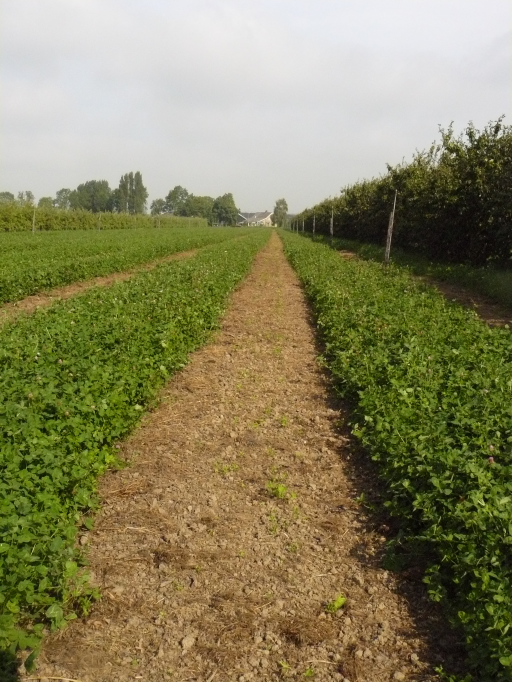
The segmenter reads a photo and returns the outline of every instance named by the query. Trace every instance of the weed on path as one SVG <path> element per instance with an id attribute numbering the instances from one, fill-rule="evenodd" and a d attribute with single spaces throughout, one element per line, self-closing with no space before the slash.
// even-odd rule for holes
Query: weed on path
<path id="1" fill-rule="evenodd" d="M 145 419 L 143 426 L 122 446 L 121 453 L 133 466 L 104 476 L 101 489 L 103 505 L 92 531 L 80 537 L 103 597 L 86 620 L 71 623 L 67 630 L 46 640 L 35 676 L 78 679 L 84 682 L 110 682 L 139 679 L 148 682 L 196 680 L 202 682 L 302 680 L 366 682 L 396 680 L 437 680 L 433 667 L 444 660 L 441 648 L 450 638 L 441 628 L 433 632 L 432 610 L 421 584 L 412 587 L 406 599 L 396 576 L 379 567 L 386 539 L 371 526 L 357 497 L 360 492 L 352 474 L 357 453 L 340 430 L 340 412 L 332 408 L 327 385 L 315 359 L 318 353 L 303 293 L 275 235 L 256 260 L 251 274 L 235 294 L 216 341 L 195 354 L 189 366 L 168 386 L 161 405 Z"/>

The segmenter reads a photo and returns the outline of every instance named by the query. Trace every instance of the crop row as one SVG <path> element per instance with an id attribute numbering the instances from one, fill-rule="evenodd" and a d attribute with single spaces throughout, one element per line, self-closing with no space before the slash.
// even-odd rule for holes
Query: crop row
<path id="1" fill-rule="evenodd" d="M 58 627 L 86 606 L 90 597 L 80 567 L 80 556 L 75 544 L 78 523 L 95 503 L 96 478 L 115 460 L 114 444 L 137 423 L 144 408 L 169 376 L 186 363 L 188 354 L 205 341 L 223 311 L 227 296 L 247 272 L 253 258 L 268 237 L 268 231 L 257 231 L 243 238 L 207 247 L 191 260 L 171 262 L 105 289 L 91 290 L 78 297 L 64 301 L 0 330 L 0 579 L 0 649 L 36 647 L 45 622 Z"/>
<path id="2" fill-rule="evenodd" d="M 438 292 L 414 281 L 408 273 L 400 268 L 355 260 L 343 260 L 335 250 L 298 235 L 283 233 L 287 255 L 298 273 L 313 304 L 318 325 L 325 340 L 325 356 L 338 391 L 353 407 L 353 431 L 374 458 L 384 482 L 387 510 L 400 520 L 403 546 L 410 552 L 419 553 L 428 567 L 424 576 L 432 599 L 443 602 L 453 623 L 464 631 L 471 666 L 482 680 L 512 680 L 512 387 L 512 337 L 508 329 L 490 329 L 471 312 L 448 302 Z"/>
<path id="3" fill-rule="evenodd" d="M 84 230 L 97 230 L 149 228 L 162 227 L 185 227 L 190 229 L 207 226 L 207 221 L 202 218 L 191 218 L 165 215 L 156 217 L 144 214 L 112 213 L 114 212 L 95 213 L 85 210 L 66 210 L 50 208 L 36 208 L 30 205 L 20 206 L 13 203 L 0 204 L 0 232 L 9 232 L 30 231 L 34 228 L 39 231 Z"/>
<path id="4" fill-rule="evenodd" d="M 139 264 L 182 251 L 229 239 L 243 233 L 232 228 L 199 228 L 183 230 L 164 228 L 152 230 L 137 229 L 129 230 L 113 230 L 97 232 L 88 230 L 39 233 L 0 233 L 0 303 L 19 300 L 26 296 L 57 286 L 125 270 Z"/>
<path id="5" fill-rule="evenodd" d="M 420 254 L 393 247 L 391 251 L 391 260 L 397 265 L 407 267 L 415 275 L 458 284 L 469 290 L 482 294 L 499 303 L 512 308 L 512 269 L 496 268 L 491 266 L 477 267 L 459 263 L 450 263 L 439 261 L 433 261 Z M 340 250 L 347 250 L 357 254 L 361 259 L 384 262 L 385 256 L 385 246 L 341 238 L 330 238 L 323 235 L 315 235 L 314 239 L 325 242 L 329 239 L 331 245 Z"/>

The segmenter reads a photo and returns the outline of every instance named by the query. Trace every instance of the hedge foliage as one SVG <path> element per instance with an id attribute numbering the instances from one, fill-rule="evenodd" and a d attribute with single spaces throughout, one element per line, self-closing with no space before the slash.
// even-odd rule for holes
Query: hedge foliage
<path id="1" fill-rule="evenodd" d="M 48 208 L 35 208 L 35 229 L 44 231 L 53 230 L 99 230 L 165 227 L 207 227 L 207 221 L 202 218 L 190 218 L 170 216 L 153 216 L 142 214 L 115 213 L 113 212 L 97 213 L 81 210 L 64 210 Z M 34 213 L 34 206 L 21 206 L 14 203 L 0 204 L 0 232 L 27 231 L 33 229 Z"/>
<path id="2" fill-rule="evenodd" d="M 491 329 L 472 312 L 447 301 L 437 291 L 418 283 L 402 268 L 357 260 L 344 260 L 330 247 L 285 231 L 285 249 L 313 303 L 316 319 L 326 343 L 325 357 L 339 392 L 353 407 L 352 430 L 368 450 L 381 472 L 388 511 L 398 519 L 409 547 L 421 552 L 428 566 L 425 579 L 432 598 L 443 603 L 450 618 L 465 634 L 471 668 L 481 682 L 512 681 L 512 335 L 508 329 Z"/>
<path id="3" fill-rule="evenodd" d="M 411 162 L 388 167 L 387 173 L 381 177 L 342 188 L 340 197 L 326 200 L 297 216 L 295 221 L 301 228 L 303 219 L 307 231 L 312 232 L 314 215 L 316 232 L 328 234 L 331 212 L 334 211 L 334 236 L 384 245 L 395 189 L 398 193 L 393 242 L 396 246 L 421 253 L 435 260 L 443 260 L 480 266 L 490 263 L 512 268 L 512 127 L 505 126 L 500 118 L 479 131 L 472 124 L 468 125 L 463 135 L 455 137 L 452 128 L 441 132 L 441 141 L 423 152 L 417 152 Z"/>

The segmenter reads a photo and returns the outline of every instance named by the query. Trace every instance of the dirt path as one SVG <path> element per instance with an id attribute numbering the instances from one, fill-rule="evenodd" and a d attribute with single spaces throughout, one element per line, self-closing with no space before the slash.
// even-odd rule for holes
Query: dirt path
<path id="1" fill-rule="evenodd" d="M 196 249 L 169 255 L 135 267 L 123 272 L 119 272 L 74 283 L 29 296 L 16 302 L 0 305 L 0 326 L 5 323 L 23 314 L 30 314 L 39 308 L 51 305 L 54 301 L 70 298 L 96 286 L 101 287 L 109 286 L 115 282 L 128 280 L 136 273 L 153 269 L 163 263 L 192 257 L 197 253 Z"/>
<path id="2" fill-rule="evenodd" d="M 137 680 L 152 682 L 195 680 L 201 682 L 300 680 L 367 682 L 437 679 L 432 666 L 448 658 L 453 641 L 425 596 L 423 584 L 400 579 L 379 567 L 385 537 L 373 527 L 356 500 L 365 467 L 358 464 L 360 455 L 340 430 L 340 415 L 316 360 L 318 353 L 302 290 L 284 257 L 279 239 L 274 234 L 244 284 L 236 291 L 216 341 L 195 354 L 187 368 L 169 384 L 162 402 L 120 451 L 134 466 L 105 476 L 101 486 L 103 505 L 94 530 L 80 540 L 88 548 L 93 574 L 104 595 L 86 620 L 72 623 L 68 629 L 46 641 L 34 679 L 66 678 L 94 682 Z M 325 605 L 342 593 L 348 600 L 333 616 L 325 612 Z"/>

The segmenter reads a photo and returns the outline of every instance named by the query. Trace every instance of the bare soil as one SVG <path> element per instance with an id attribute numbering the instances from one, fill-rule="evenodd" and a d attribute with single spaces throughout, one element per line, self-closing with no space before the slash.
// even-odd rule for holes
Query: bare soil
<path id="1" fill-rule="evenodd" d="M 126 680 L 200 682 L 299 680 L 371 682 L 394 680 L 428 681 L 437 679 L 433 666 L 457 656 L 457 642 L 429 600 L 418 576 L 393 574 L 381 568 L 386 529 L 356 499 L 363 490 L 370 498 L 376 493 L 372 467 L 348 437 L 343 415 L 317 362 L 318 348 L 304 295 L 275 234 L 255 262 L 252 272 L 234 296 L 215 341 L 192 356 L 190 364 L 168 384 L 158 408 L 146 416 L 140 428 L 120 448 L 120 453 L 132 466 L 106 474 L 101 483 L 102 506 L 93 531 L 80 537 L 102 596 L 87 618 L 71 623 L 67 630 L 47 638 L 36 671 L 23 680 L 67 679 L 85 682 L 121 682 Z M 326 613 L 326 606 L 343 593 L 347 602 L 335 613 Z"/>
<path id="2" fill-rule="evenodd" d="M 24 314 L 30 314 L 39 308 L 48 306 L 57 300 L 67 299 L 79 294 L 93 287 L 105 287 L 119 281 L 126 281 L 138 272 L 151 270 L 163 263 L 192 257 L 197 253 L 197 249 L 195 249 L 166 256 L 133 268 L 127 271 L 119 272 L 74 283 L 29 296 L 16 302 L 0 305 L 0 326 Z"/>

